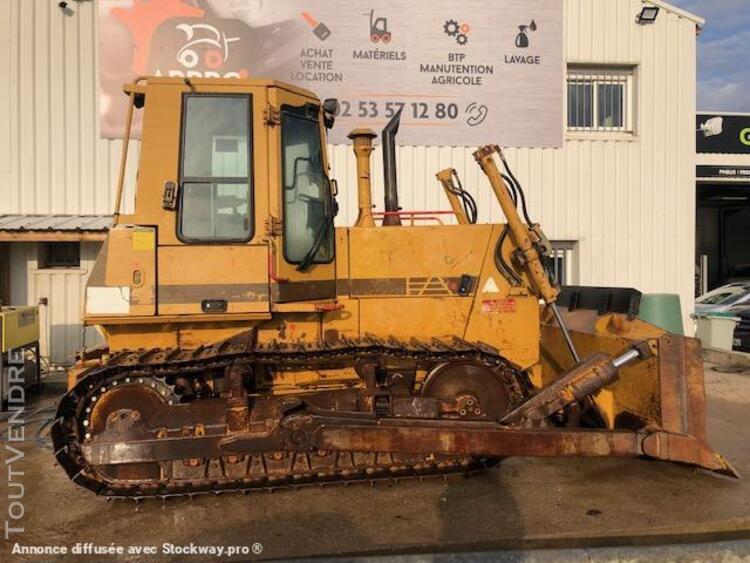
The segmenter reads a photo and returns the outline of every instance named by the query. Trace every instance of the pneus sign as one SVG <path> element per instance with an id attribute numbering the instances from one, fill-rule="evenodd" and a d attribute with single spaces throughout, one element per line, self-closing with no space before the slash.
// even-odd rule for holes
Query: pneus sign
<path id="1" fill-rule="evenodd" d="M 332 142 L 343 143 L 349 130 L 356 126 L 380 127 L 398 111 L 402 110 L 401 144 L 469 145 L 496 143 L 506 146 L 557 147 L 562 145 L 563 45 L 563 3 L 559 0 L 415 0 L 411 2 L 351 0 L 347 2 L 283 0 L 100 0 L 100 58 L 102 133 L 104 137 L 120 137 L 126 105 L 120 86 L 138 74 L 197 77 L 270 77 L 309 88 L 321 97 L 337 97 L 341 102 L 341 113 L 332 134 Z"/>
<path id="2" fill-rule="evenodd" d="M 713 114 L 699 113 L 697 117 L 697 144 L 697 153 L 740 154 L 750 154 L 750 115 L 724 114 Z"/>

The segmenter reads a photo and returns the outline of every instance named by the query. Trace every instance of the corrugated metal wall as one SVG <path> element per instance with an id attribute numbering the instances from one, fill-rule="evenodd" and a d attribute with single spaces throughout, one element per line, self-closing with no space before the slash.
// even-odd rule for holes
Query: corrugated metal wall
<path id="1" fill-rule="evenodd" d="M 0 203 L 0 213 L 40 213 L 103 214 L 112 212 L 115 181 L 118 174 L 121 142 L 99 139 L 98 115 L 98 87 L 96 21 L 96 2 L 70 3 L 76 13 L 68 17 L 52 0 L 3 0 L 0 15 L 0 77 L 0 122 L 10 126 L 0 128 L 0 185 L 10 187 Z M 129 180 L 131 186 L 136 163 L 132 162 Z"/>
<path id="2" fill-rule="evenodd" d="M 507 158 L 529 194 L 531 215 L 543 224 L 550 239 L 577 241 L 578 280 L 584 284 L 633 286 L 648 292 L 680 292 L 686 313 L 692 309 L 695 235 L 694 129 L 695 117 L 695 23 L 664 9 L 655 25 L 641 26 L 634 22 L 643 5 L 640 0 L 566 0 L 566 55 L 569 63 L 636 64 L 636 136 L 626 138 L 577 135 L 566 138 L 564 149 L 508 149 Z M 0 83 L 0 121 L 11 125 L 0 130 L 0 180 L 8 195 L 0 200 L 0 213 L 110 213 L 121 143 L 98 139 L 96 6 L 94 2 L 74 3 L 75 16 L 66 16 L 51 0 L 3 0 L 8 9 L 0 13 L 0 75 L 10 77 Z M 440 169 L 451 165 L 459 171 L 466 187 L 477 196 L 482 220 L 500 220 L 500 211 L 471 156 L 472 148 L 401 147 L 398 152 L 402 207 L 422 209 L 449 208 L 433 176 Z M 356 216 L 354 157 L 348 148 L 331 147 L 334 172 L 340 183 L 341 224 L 351 223 Z M 382 162 L 376 153 L 375 181 L 379 186 Z M 129 185 L 134 178 L 135 158 L 131 158 Z M 126 198 L 125 212 L 132 208 L 132 194 Z M 382 202 L 382 190 L 376 190 L 375 202 Z M 137 142 L 130 153 L 137 156 Z"/>

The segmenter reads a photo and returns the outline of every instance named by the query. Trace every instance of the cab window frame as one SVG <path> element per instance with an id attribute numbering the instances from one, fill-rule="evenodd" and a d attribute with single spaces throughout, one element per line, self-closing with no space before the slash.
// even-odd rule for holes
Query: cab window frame
<path id="1" fill-rule="evenodd" d="M 179 189 L 175 225 L 176 236 L 180 242 L 193 245 L 221 245 L 247 243 L 253 240 L 256 234 L 255 176 L 254 159 L 253 93 L 193 92 L 183 92 L 181 99 L 181 109 L 180 142 L 178 160 L 178 183 Z M 210 177 L 184 176 L 186 143 L 188 100 L 191 98 L 235 98 L 245 100 L 247 109 L 247 175 L 243 177 Z M 198 238 L 183 235 L 183 217 L 185 190 L 185 184 L 203 184 L 210 185 L 228 184 L 248 186 L 248 208 L 249 230 L 247 236 L 239 238 Z"/>
<path id="2" fill-rule="evenodd" d="M 285 261 L 291 265 L 298 265 L 303 261 L 291 259 L 288 252 L 287 235 L 286 185 L 287 181 L 285 154 L 285 136 L 284 115 L 290 115 L 294 118 L 305 119 L 316 124 L 321 153 L 321 171 L 325 184 L 324 189 L 328 200 L 327 211 L 330 215 L 331 224 L 330 231 L 330 257 L 324 260 L 314 259 L 310 264 L 315 265 L 330 265 L 336 260 L 336 241 L 334 199 L 331 182 L 327 169 L 328 164 L 325 158 L 326 139 L 322 134 L 323 129 L 320 118 L 321 106 L 310 101 L 306 101 L 301 104 L 296 104 L 288 102 L 282 104 L 280 110 L 281 121 L 280 125 L 279 142 L 280 151 L 279 160 L 281 169 L 280 174 L 281 204 L 283 226 L 282 230 L 284 237 L 282 244 L 282 253 Z M 301 114 L 301 108 L 316 107 L 315 117 Z"/>

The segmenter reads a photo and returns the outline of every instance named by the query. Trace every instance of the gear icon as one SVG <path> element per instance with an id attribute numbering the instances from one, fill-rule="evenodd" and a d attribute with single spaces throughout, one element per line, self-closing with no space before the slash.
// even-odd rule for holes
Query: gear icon
<path id="1" fill-rule="evenodd" d="M 458 35 L 459 29 L 459 24 L 456 20 L 447 20 L 444 24 L 443 28 L 446 35 L 450 37 L 454 37 Z"/>
<path id="2" fill-rule="evenodd" d="M 464 33 L 460 33 L 456 35 L 456 41 L 459 45 L 463 46 L 464 45 L 468 42 L 468 37 Z"/>

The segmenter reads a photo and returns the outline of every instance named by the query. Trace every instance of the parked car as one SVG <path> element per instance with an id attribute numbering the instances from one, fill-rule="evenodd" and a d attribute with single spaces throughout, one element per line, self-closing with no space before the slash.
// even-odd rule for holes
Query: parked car
<path id="1" fill-rule="evenodd" d="M 696 300 L 695 313 L 700 314 L 720 312 L 725 312 L 731 307 L 746 304 L 750 304 L 750 282 L 743 282 L 731 283 L 713 290 L 701 296 Z"/>
<path id="2" fill-rule="evenodd" d="M 735 328 L 733 342 L 733 350 L 745 352 L 750 352 L 750 304 L 743 305 L 738 305 L 730 307 L 727 312 L 731 313 L 741 319 Z"/>

